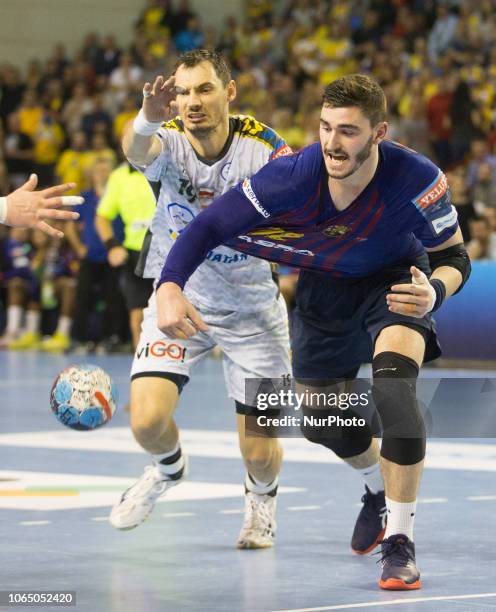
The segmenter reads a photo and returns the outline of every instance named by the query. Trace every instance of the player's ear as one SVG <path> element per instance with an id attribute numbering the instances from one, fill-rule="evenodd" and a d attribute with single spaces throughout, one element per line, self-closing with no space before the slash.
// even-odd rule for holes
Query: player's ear
<path id="1" fill-rule="evenodd" d="M 237 94 L 237 90 L 235 81 L 233 80 L 232 80 L 228 83 L 227 87 L 228 97 L 228 101 L 231 102 L 235 100 Z"/>
<path id="2" fill-rule="evenodd" d="M 388 126 L 387 122 L 379 122 L 374 129 L 374 144 L 378 144 L 383 140 L 385 139 L 387 132 Z"/>

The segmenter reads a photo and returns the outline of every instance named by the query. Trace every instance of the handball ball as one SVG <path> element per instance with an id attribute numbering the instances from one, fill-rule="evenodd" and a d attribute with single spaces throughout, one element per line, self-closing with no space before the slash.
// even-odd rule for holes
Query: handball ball
<path id="1" fill-rule="evenodd" d="M 116 388 L 110 376 L 102 368 L 92 365 L 73 365 L 63 370 L 55 380 L 51 392 L 50 401 L 52 410 L 59 421 L 66 426 L 76 430 L 84 431 L 96 429 L 104 425 L 110 421 L 115 411 L 118 397 Z"/>

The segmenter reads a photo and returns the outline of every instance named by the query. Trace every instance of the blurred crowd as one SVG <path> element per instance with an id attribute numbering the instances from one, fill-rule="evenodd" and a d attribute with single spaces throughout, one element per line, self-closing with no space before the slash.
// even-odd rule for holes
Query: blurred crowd
<path id="1" fill-rule="evenodd" d="M 373 74 L 385 89 L 389 105 L 389 137 L 431 157 L 446 172 L 471 258 L 496 260 L 496 0 L 244 0 L 243 13 L 227 17 L 217 28 L 205 25 L 204 15 L 195 12 L 188 0 L 148 0 L 137 17 L 132 43 L 126 47 L 113 35 L 85 34 L 76 53 L 69 55 L 63 44 L 57 44 L 48 58 L 36 58 L 23 68 L 0 63 L 0 194 L 5 194 L 23 184 L 34 170 L 42 187 L 59 182 L 77 182 L 77 191 L 90 196 L 94 212 L 69 229 L 63 243 L 31 231 L 2 229 L 0 236 L 0 296 L 7 319 L 0 345 L 15 348 L 122 350 L 132 344 L 125 302 L 109 304 L 108 288 L 119 294 L 121 261 L 112 261 L 98 235 L 89 228 L 111 172 L 123 161 L 119 144 L 124 128 L 140 108 L 143 83 L 160 74 L 169 75 L 180 53 L 199 47 L 220 50 L 231 62 L 239 93 L 231 111 L 254 115 L 280 132 L 294 150 L 316 141 L 323 84 L 352 71 Z M 104 270 L 101 282 L 92 283 L 93 298 L 85 300 L 86 313 L 81 314 L 78 286 L 79 269 L 91 250 Z M 115 238 L 124 239 L 125 228 L 115 227 Z M 83 318 L 87 331 L 80 333 Z M 29 333 L 29 341 L 20 342 Z"/>

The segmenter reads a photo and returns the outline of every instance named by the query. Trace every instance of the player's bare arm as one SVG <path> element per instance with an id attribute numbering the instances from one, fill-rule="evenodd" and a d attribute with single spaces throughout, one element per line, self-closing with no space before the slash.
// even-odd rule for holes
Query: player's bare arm
<path id="1" fill-rule="evenodd" d="M 58 209 L 63 206 L 73 206 L 83 204 L 84 198 L 77 196 L 64 196 L 63 194 L 75 187 L 74 183 L 57 185 L 40 191 L 34 191 L 38 181 L 36 174 L 32 174 L 26 183 L 4 198 L 0 198 L 0 222 L 13 227 L 32 228 L 38 229 L 50 236 L 60 238 L 64 236 L 63 232 L 51 226 L 48 222 L 60 220 L 65 221 L 75 220 L 79 218 L 78 213 Z"/>
<path id="2" fill-rule="evenodd" d="M 176 99 L 175 80 L 173 75 L 167 80 L 161 75 L 156 77 L 154 84 L 145 83 L 143 90 L 143 105 L 135 121 L 127 127 L 123 137 L 122 145 L 124 153 L 130 162 L 138 166 L 145 167 L 151 163 L 162 151 L 162 144 L 156 133 L 164 121 L 169 118 L 171 110 L 171 103 Z"/>
<path id="3" fill-rule="evenodd" d="M 178 339 L 188 338 L 194 336 L 198 331 L 203 332 L 208 331 L 208 327 L 201 318 L 198 312 L 185 296 L 180 288 L 177 284 L 170 282 L 165 282 L 157 289 L 157 301 L 158 323 L 159 329 L 171 338 Z"/>
<path id="4" fill-rule="evenodd" d="M 432 266 L 434 269 L 430 279 L 414 265 L 410 270 L 412 274 L 412 282 L 408 284 L 401 284 L 392 286 L 391 293 L 386 297 L 390 312 L 421 318 L 430 312 L 437 309 L 444 300 L 457 292 L 468 278 L 464 273 L 463 260 L 469 269 L 469 259 L 463 246 L 463 238 L 460 228 L 452 237 L 436 248 L 426 249 L 432 262 L 440 264 L 439 266 Z M 441 298 L 436 290 L 436 280 L 442 283 L 437 285 L 444 294 Z"/>

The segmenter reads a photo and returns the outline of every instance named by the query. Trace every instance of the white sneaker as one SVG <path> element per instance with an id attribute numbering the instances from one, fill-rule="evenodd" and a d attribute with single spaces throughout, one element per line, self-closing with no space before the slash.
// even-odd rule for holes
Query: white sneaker
<path id="1" fill-rule="evenodd" d="M 142 524 L 148 517 L 151 513 L 159 497 L 165 493 L 167 489 L 177 485 L 183 481 L 187 475 L 188 467 L 186 456 L 183 454 L 185 462 L 182 477 L 176 480 L 172 480 L 162 473 L 156 464 L 146 466 L 144 473 L 133 485 L 124 492 L 119 501 L 112 509 L 109 518 L 111 525 L 117 529 L 124 530 L 130 530 Z"/>
<path id="2" fill-rule="evenodd" d="M 277 496 L 261 495 L 250 492 L 245 493 L 245 515 L 244 522 L 237 543 L 237 548 L 242 549 L 249 549 L 268 548 L 273 546 L 273 539 L 275 535 L 276 527 L 275 515 L 277 502 Z"/>

